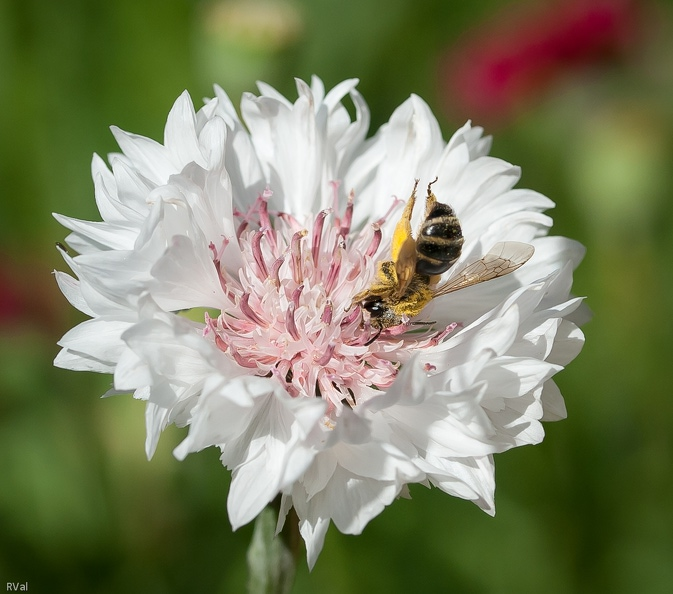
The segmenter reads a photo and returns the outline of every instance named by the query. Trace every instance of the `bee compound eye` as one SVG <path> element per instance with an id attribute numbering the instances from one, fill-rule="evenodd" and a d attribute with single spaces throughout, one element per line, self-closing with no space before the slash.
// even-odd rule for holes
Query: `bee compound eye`
<path id="1" fill-rule="evenodd" d="M 384 305 L 382 300 L 378 299 L 374 300 L 370 300 L 363 302 L 362 307 L 368 312 L 372 318 L 380 317 L 384 312 Z"/>

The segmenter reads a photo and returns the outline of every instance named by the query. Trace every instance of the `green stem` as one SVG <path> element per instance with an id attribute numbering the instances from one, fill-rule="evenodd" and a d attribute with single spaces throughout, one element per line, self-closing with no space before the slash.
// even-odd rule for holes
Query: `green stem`
<path id="1" fill-rule="evenodd" d="M 274 536 L 277 521 L 280 499 L 278 498 L 274 503 L 266 507 L 256 519 L 252 539 L 247 554 L 249 572 L 248 589 L 248 594 L 289 594 L 293 584 L 296 566 L 300 550 L 301 541 L 298 526 L 298 520 L 294 509 L 290 510 L 283 529 L 278 537 Z"/>

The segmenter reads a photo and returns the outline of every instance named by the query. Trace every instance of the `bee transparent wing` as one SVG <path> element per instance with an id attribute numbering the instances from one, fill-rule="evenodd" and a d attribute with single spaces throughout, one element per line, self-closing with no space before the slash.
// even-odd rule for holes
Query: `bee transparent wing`
<path id="1" fill-rule="evenodd" d="M 497 244 L 481 259 L 465 267 L 458 275 L 436 289 L 433 293 L 433 297 L 442 296 L 473 285 L 504 276 L 516 270 L 528 261 L 534 253 L 534 249 L 531 245 L 519 242 L 502 242 Z"/>

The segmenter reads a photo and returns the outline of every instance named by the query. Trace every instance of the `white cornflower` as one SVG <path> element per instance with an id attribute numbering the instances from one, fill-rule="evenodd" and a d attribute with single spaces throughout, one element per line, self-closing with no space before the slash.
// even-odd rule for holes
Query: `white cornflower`
<path id="1" fill-rule="evenodd" d="M 222 463 L 233 472 L 227 510 L 234 529 L 253 520 L 268 503 L 282 496 L 279 526 L 294 505 L 311 567 L 321 550 L 330 520 L 344 533 L 356 534 L 412 483 L 431 484 L 494 513 L 494 453 L 543 440 L 541 421 L 565 417 L 564 402 L 551 377 L 579 353 L 584 336 L 568 318 L 581 304 L 570 293 L 572 272 L 583 256 L 583 247 L 569 239 L 546 236 L 552 220 L 542 212 L 554 204 L 536 192 L 515 188 L 520 169 L 487 154 L 491 140 L 468 122 L 446 143 L 428 106 L 417 96 L 410 97 L 372 138 L 366 139 L 370 114 L 352 79 L 327 92 L 316 77 L 310 85 L 297 81 L 298 99 L 293 103 L 263 83 L 260 96 L 244 95 L 240 117 L 220 87 L 197 113 L 185 92 L 168 115 L 163 144 L 112 128 L 122 153 L 109 156 L 111 171 L 97 155 L 92 165 L 96 201 L 104 222 L 91 222 L 55 215 L 71 232 L 66 241 L 78 256 L 63 255 L 77 278 L 56 271 L 59 286 L 72 305 L 92 317 L 63 336 L 56 366 L 114 374 L 114 389 L 146 401 L 147 455 L 153 455 L 161 431 L 172 422 L 190 430 L 174 453 L 178 458 L 210 446 L 220 447 Z M 375 281 L 378 261 L 390 260 L 392 234 L 416 178 L 423 188 L 437 177 L 432 189 L 438 200 L 454 207 L 465 240 L 459 260 L 443 275 L 442 283 L 485 255 L 496 243 L 514 241 L 533 245 L 534 256 L 512 274 L 434 299 L 412 323 L 377 330 L 363 307 L 352 299 Z M 354 105 L 354 120 L 341 102 L 347 94 Z M 419 204 L 412 225 L 415 235 L 424 205 Z"/>

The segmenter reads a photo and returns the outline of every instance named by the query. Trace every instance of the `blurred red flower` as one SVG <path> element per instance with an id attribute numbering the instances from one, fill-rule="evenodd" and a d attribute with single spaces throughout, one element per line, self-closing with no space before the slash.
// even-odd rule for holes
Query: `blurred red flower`
<path id="1" fill-rule="evenodd" d="M 452 115 L 493 123 L 505 120 L 566 72 L 615 59 L 627 54 L 637 40 L 642 8 L 633 0 L 573 0 L 564 2 L 526 3 L 510 7 L 493 21 L 477 27 L 448 52 L 441 64 L 441 79 L 447 107 Z"/>
<path id="2" fill-rule="evenodd" d="M 6 331 L 23 330 L 29 327 L 46 332 L 54 332 L 56 327 L 60 329 L 59 321 L 64 312 L 64 308 L 61 304 L 62 300 L 56 298 L 57 290 L 49 269 L 43 262 L 34 260 L 18 262 L 14 260 L 6 254 L 0 252 L 0 331 Z"/>
<path id="3" fill-rule="evenodd" d="M 8 324 L 15 320 L 19 319 L 25 314 L 24 299 L 21 294 L 22 292 L 14 276 L 5 263 L 0 266 L 0 286 L 3 288 L 0 291 L 0 325 Z"/>

